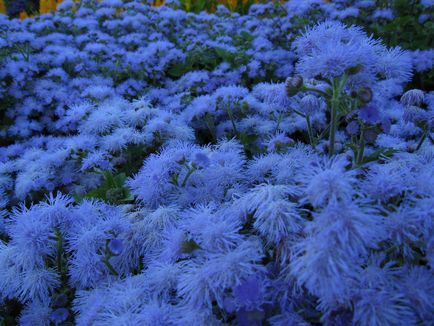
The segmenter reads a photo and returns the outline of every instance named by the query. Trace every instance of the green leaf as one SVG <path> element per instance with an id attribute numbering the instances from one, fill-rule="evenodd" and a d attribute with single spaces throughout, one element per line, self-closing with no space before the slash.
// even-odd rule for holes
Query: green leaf
<path id="1" fill-rule="evenodd" d="M 105 181 L 105 183 L 108 188 L 112 188 L 116 187 L 116 183 L 112 172 L 110 171 L 105 171 L 101 174 L 103 174 Z"/>
<path id="2" fill-rule="evenodd" d="M 384 157 L 390 158 L 391 157 L 396 153 L 399 152 L 395 149 L 391 148 L 383 148 L 377 150 L 371 154 L 363 158 L 362 163 L 365 164 L 370 162 L 377 161 L 379 158 Z"/>
<path id="3" fill-rule="evenodd" d="M 125 173 L 121 173 L 114 176 L 113 180 L 116 187 L 123 187 L 124 184 L 127 178 L 126 174 Z"/>
<path id="4" fill-rule="evenodd" d="M 168 75 L 175 78 L 179 78 L 181 77 L 187 72 L 192 69 L 191 63 L 186 61 L 185 63 L 180 63 L 170 67 L 167 72 Z"/>
<path id="5" fill-rule="evenodd" d="M 230 62 L 234 55 L 230 52 L 222 48 L 216 47 L 214 49 L 216 53 L 219 57 L 225 61 L 226 61 Z"/>
<path id="6" fill-rule="evenodd" d="M 90 191 L 86 195 L 81 195 L 75 194 L 74 198 L 76 202 L 80 202 L 84 199 L 91 199 L 93 198 L 102 200 L 106 202 L 114 204 L 118 204 L 132 201 L 134 199 L 130 193 L 129 189 L 124 186 L 127 177 L 125 173 L 120 173 L 115 175 L 110 171 L 103 171 L 102 174 L 104 177 L 104 181 L 102 185 L 97 188 Z"/>
<path id="7" fill-rule="evenodd" d="M 186 253 L 187 254 L 191 253 L 196 250 L 202 248 L 193 240 L 185 240 L 182 244 L 181 251 L 182 253 Z"/>

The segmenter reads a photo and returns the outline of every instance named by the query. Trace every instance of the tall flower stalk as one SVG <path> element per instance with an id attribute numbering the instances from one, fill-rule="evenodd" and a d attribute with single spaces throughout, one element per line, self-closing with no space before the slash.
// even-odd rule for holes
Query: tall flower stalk
<path id="1" fill-rule="evenodd" d="M 341 79 L 335 80 L 334 79 L 332 91 L 332 96 L 330 100 L 330 120 L 329 143 L 329 154 L 331 157 L 334 153 L 336 133 L 339 122 L 339 112 L 340 102 L 342 94 L 346 81 L 348 78 L 345 74 Z"/>
<path id="2" fill-rule="evenodd" d="M 355 142 L 346 145 L 354 150 L 354 162 L 358 165 L 362 164 L 367 134 L 367 130 L 373 129 L 370 136 L 370 141 L 375 140 L 374 135 L 387 118 L 377 109 L 384 99 L 375 97 L 391 96 L 377 87 L 377 94 L 372 90 L 380 81 L 398 88 L 411 77 L 411 65 L 407 55 L 398 48 L 394 49 L 388 49 L 379 42 L 365 34 L 358 26 L 347 26 L 339 22 L 327 21 L 309 29 L 294 42 L 294 49 L 299 58 L 296 68 L 296 75 L 286 80 L 286 92 L 289 97 L 294 97 L 300 93 L 320 95 L 326 102 L 328 107 L 328 124 L 320 134 L 319 139 L 328 133 L 328 156 L 336 155 L 336 136 L 344 117 L 350 117 L 350 122 L 356 123 L 360 132 Z M 314 144 L 319 140 L 312 140 L 312 132 L 313 128 L 311 121 L 307 121 L 310 143 Z M 306 121 L 310 117 L 305 115 Z"/>

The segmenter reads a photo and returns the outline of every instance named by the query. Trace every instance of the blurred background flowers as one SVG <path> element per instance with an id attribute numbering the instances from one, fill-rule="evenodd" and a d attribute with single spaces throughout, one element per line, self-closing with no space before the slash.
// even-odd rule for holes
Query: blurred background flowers
<path id="1" fill-rule="evenodd" d="M 10 16 L 19 17 L 23 19 L 31 15 L 48 13 L 56 10 L 58 4 L 62 3 L 63 0 L 0 0 L 0 13 L 8 14 Z M 218 5 L 226 5 L 230 10 L 242 13 L 246 13 L 251 5 L 255 3 L 261 3 L 268 2 L 271 0 L 179 0 L 182 9 L 189 11 L 199 12 L 203 10 L 210 11 L 210 12 L 215 11 Z M 165 4 L 166 0 L 150 0 L 149 2 L 154 6 L 160 6 Z M 277 3 L 281 1 L 274 0 Z M 80 3 L 80 0 L 75 1 Z"/>

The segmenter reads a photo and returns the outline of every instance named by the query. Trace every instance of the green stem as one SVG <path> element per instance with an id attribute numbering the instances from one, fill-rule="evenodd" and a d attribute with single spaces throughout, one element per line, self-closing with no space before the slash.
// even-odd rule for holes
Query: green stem
<path id="1" fill-rule="evenodd" d="M 275 131 L 274 133 L 276 134 L 280 127 L 280 125 L 283 119 L 283 115 L 282 111 L 279 115 L 277 122 L 276 129 L 275 127 Z"/>
<path id="2" fill-rule="evenodd" d="M 329 133 L 330 126 L 330 122 L 318 136 L 317 134 L 317 140 L 319 140 L 323 138 L 328 131 Z"/>
<path id="3" fill-rule="evenodd" d="M 398 250 L 400 249 L 398 245 L 394 245 L 385 250 L 385 253 L 388 255 L 392 253 L 396 250 L 398 249 Z"/>
<path id="4" fill-rule="evenodd" d="M 418 143 L 417 148 L 416 146 L 416 151 L 418 151 L 420 149 L 424 142 L 427 137 L 428 131 L 427 127 L 426 130 L 425 128 L 422 136 L 419 142 Z"/>
<path id="5" fill-rule="evenodd" d="M 63 237 L 61 231 L 57 229 L 55 232 L 56 240 L 56 247 L 57 251 L 56 258 L 56 262 L 58 273 L 60 274 L 60 278 L 63 285 L 67 283 L 67 272 L 64 267 L 64 258 L 63 253 L 64 255 L 63 241 Z"/>
<path id="6" fill-rule="evenodd" d="M 109 248 L 109 240 L 106 241 L 105 250 L 104 256 L 102 260 L 102 261 L 106 266 L 112 275 L 119 276 L 119 274 L 111 264 L 109 260 L 113 256 L 110 251 Z"/>
<path id="7" fill-rule="evenodd" d="M 331 123 L 329 135 L 329 156 L 334 156 L 335 139 L 337 127 L 337 109 L 339 104 L 339 100 L 335 97 L 335 93 L 331 101 Z"/>
<path id="8" fill-rule="evenodd" d="M 306 119 L 308 130 L 309 141 L 313 148 L 314 147 L 315 149 L 316 143 L 316 142 L 313 135 L 313 131 L 310 119 L 310 116 L 303 113 L 295 109 L 292 109 L 292 111 L 298 115 Z"/>
<path id="9" fill-rule="evenodd" d="M 326 93 L 318 89 L 308 87 L 304 86 L 302 89 L 302 91 L 309 91 L 314 92 L 324 97 L 325 98 L 329 97 L 328 96 Z"/>
<path id="10" fill-rule="evenodd" d="M 430 134 L 428 131 L 427 136 L 428 138 L 433 145 L 434 143 L 434 139 Z"/>
<path id="11" fill-rule="evenodd" d="M 292 111 L 293 111 L 298 115 L 304 118 L 305 118 L 305 114 L 304 114 L 301 112 L 295 109 L 292 109 Z"/>
<path id="12" fill-rule="evenodd" d="M 178 179 L 179 177 L 179 173 L 176 173 L 171 176 L 171 180 L 170 182 L 176 186 L 178 187 L 179 185 Z"/>
<path id="13" fill-rule="evenodd" d="M 231 121 L 232 126 L 235 134 L 236 135 L 238 136 L 239 135 L 237 130 L 235 122 L 233 116 L 232 111 L 229 106 L 229 104 L 226 110 Z"/>
<path id="14" fill-rule="evenodd" d="M 185 187 L 187 183 L 188 179 L 189 179 L 193 172 L 197 170 L 197 168 L 193 166 L 194 167 L 189 167 L 189 169 L 182 183 L 181 187 Z"/>
<path id="15" fill-rule="evenodd" d="M 112 275 L 119 276 L 118 272 L 116 271 L 109 261 L 110 258 L 111 257 L 106 255 L 104 259 L 103 258 L 103 262 L 109 270 Z"/>
<path id="16" fill-rule="evenodd" d="M 306 120 L 308 129 L 308 133 L 311 146 L 314 148 L 315 148 L 316 144 L 313 134 L 313 131 L 309 115 L 306 115 Z"/>
<path id="17" fill-rule="evenodd" d="M 330 102 L 331 106 L 331 116 L 330 120 L 331 120 L 330 124 L 331 124 L 329 136 L 329 156 L 334 156 L 335 140 L 336 132 L 338 124 L 338 112 L 340 100 L 341 93 L 343 89 L 348 78 L 345 74 L 341 79 L 333 81 L 332 98 Z"/>
<path id="18" fill-rule="evenodd" d="M 358 166 L 362 165 L 363 160 L 365 143 L 364 138 L 364 128 L 362 125 L 359 141 L 359 146 L 357 154 L 356 163 Z"/>
<path id="19" fill-rule="evenodd" d="M 205 120 L 204 118 L 205 123 L 211 134 L 212 140 L 215 144 L 217 142 L 217 138 L 215 130 L 215 126 L 213 118 L 210 114 L 206 113 L 205 116 Z"/>
<path id="20" fill-rule="evenodd" d="M 57 258 L 56 260 L 57 264 L 57 268 L 60 275 L 63 276 L 62 258 L 63 248 L 62 240 L 61 235 L 59 231 L 56 231 L 57 243 Z"/>

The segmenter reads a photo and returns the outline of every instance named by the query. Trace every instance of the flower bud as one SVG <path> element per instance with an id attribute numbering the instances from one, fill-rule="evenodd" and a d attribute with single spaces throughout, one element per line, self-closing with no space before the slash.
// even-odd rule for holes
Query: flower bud
<path id="1" fill-rule="evenodd" d="M 347 131 L 349 135 L 356 135 L 359 131 L 359 123 L 356 121 L 352 121 L 347 125 L 346 130 Z"/>
<path id="2" fill-rule="evenodd" d="M 347 75 L 354 75 L 358 73 L 363 69 L 363 65 L 362 64 L 358 64 L 355 66 L 350 67 L 345 71 Z"/>
<path id="3" fill-rule="evenodd" d="M 367 105 L 359 109 L 359 118 L 365 122 L 365 123 L 374 124 L 378 123 L 381 117 L 379 112 L 376 106 L 371 105 Z"/>
<path id="4" fill-rule="evenodd" d="M 54 303 L 52 304 L 56 307 L 62 307 L 66 306 L 68 302 L 68 298 L 67 298 L 66 294 L 62 293 L 63 294 L 60 294 L 56 297 Z"/>
<path id="5" fill-rule="evenodd" d="M 320 110 L 321 104 L 318 98 L 311 94 L 308 94 L 301 99 L 300 104 L 300 111 L 304 113 L 306 115 L 311 115 Z"/>
<path id="6" fill-rule="evenodd" d="M 391 123 L 390 119 L 386 118 L 383 118 L 381 122 L 381 129 L 382 129 L 384 133 L 389 133 L 391 128 Z"/>
<path id="7" fill-rule="evenodd" d="M 358 97 L 362 102 L 367 103 L 371 101 L 373 96 L 372 90 L 371 89 L 367 87 L 362 87 L 358 92 Z"/>
<path id="8" fill-rule="evenodd" d="M 206 154 L 202 152 L 197 152 L 199 153 L 196 153 L 194 158 L 193 161 L 197 166 L 202 167 L 206 167 L 210 164 L 210 160 Z"/>
<path id="9" fill-rule="evenodd" d="M 125 192 L 123 188 L 111 188 L 106 191 L 106 198 L 108 202 L 115 203 L 125 198 Z"/>
<path id="10" fill-rule="evenodd" d="M 424 92 L 418 89 L 411 89 L 403 94 L 400 101 L 406 106 L 420 106 L 425 100 L 425 96 Z"/>
<path id="11" fill-rule="evenodd" d="M 366 142 L 370 143 L 374 143 L 376 139 L 379 134 L 380 133 L 376 130 L 372 129 L 369 129 L 364 131 L 364 138 Z"/>
<path id="12" fill-rule="evenodd" d="M 427 116 L 426 111 L 419 107 L 415 106 L 407 106 L 404 111 L 403 118 L 404 122 L 411 122 L 416 123 L 425 120 Z"/>
<path id="13" fill-rule="evenodd" d="M 51 319 L 56 325 L 61 323 L 68 319 L 69 313 L 68 309 L 64 308 L 61 308 L 54 310 L 51 315 Z"/>
<path id="14" fill-rule="evenodd" d="M 124 249 L 124 245 L 121 239 L 113 239 L 109 241 L 108 247 L 111 253 L 116 256 L 121 254 Z"/>
<path id="15" fill-rule="evenodd" d="M 286 79 L 285 85 L 286 89 L 286 92 L 289 97 L 291 97 L 295 95 L 300 91 L 303 86 L 304 80 L 303 82 L 303 77 L 299 75 L 296 75 L 292 77 Z"/>
<path id="16" fill-rule="evenodd" d="M 193 240 L 185 240 L 182 244 L 181 248 L 181 252 L 187 254 L 189 254 L 193 252 L 194 250 L 199 249 L 200 249 L 200 246 Z"/>

